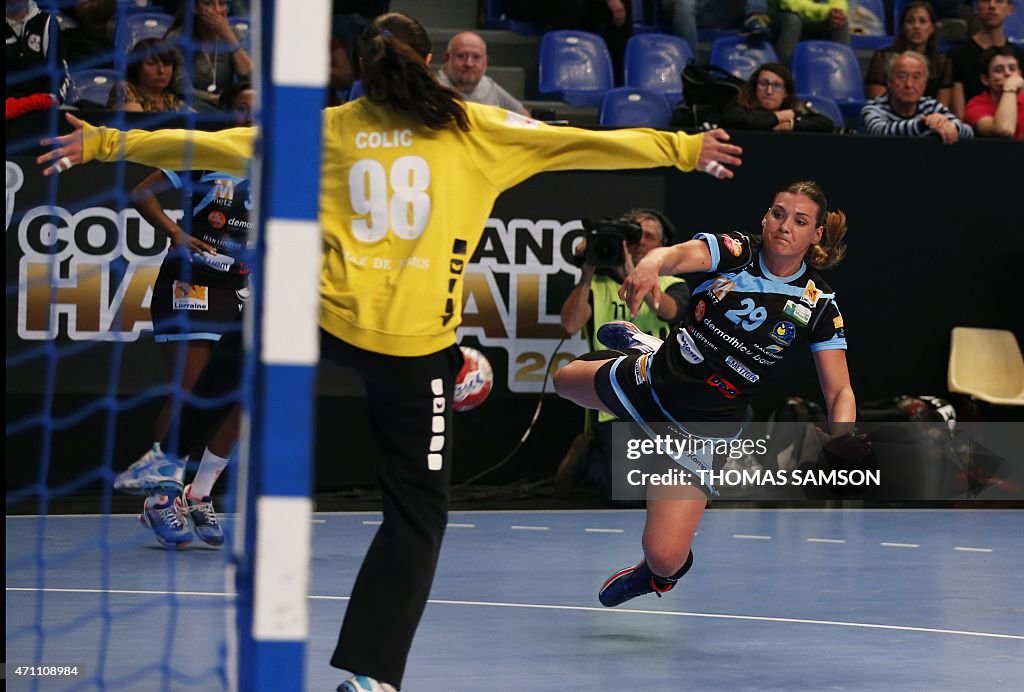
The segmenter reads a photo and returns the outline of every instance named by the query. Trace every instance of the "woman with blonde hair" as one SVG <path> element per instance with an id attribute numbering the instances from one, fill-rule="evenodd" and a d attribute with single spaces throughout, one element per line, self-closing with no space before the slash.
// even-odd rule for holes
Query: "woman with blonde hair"
<path id="1" fill-rule="evenodd" d="M 649 437 L 660 439 L 650 424 L 664 424 L 670 434 L 696 452 L 680 454 L 671 470 L 689 479 L 666 492 L 660 485 L 647 487 L 647 516 L 642 538 L 643 560 L 616 572 L 604 582 L 598 594 L 601 604 L 611 608 L 640 595 L 670 591 L 693 564 L 692 542 L 709 495 L 718 493 L 709 471 L 720 470 L 723 456 L 714 449 L 719 440 L 735 440 L 750 417 L 750 403 L 763 381 L 797 343 L 808 343 L 815 360 L 833 434 L 825 448 L 846 449 L 863 443 L 851 433 L 856 407 L 845 356 L 846 344 L 843 320 L 834 292 L 817 271 L 836 265 L 845 254 L 846 217 L 842 211 L 829 211 L 824 194 L 816 183 L 802 180 L 779 189 L 761 222 L 761 233 L 697 234 L 691 241 L 649 251 L 623 283 L 620 295 L 634 315 L 645 299 L 657 307 L 661 297 L 659 276 L 705 273 L 707 279 L 694 290 L 688 310 L 665 342 L 641 332 L 630 322 L 608 322 L 598 330 L 597 339 L 609 349 L 584 355 L 555 372 L 554 383 L 558 394 L 588 409 L 602 410 L 639 425 Z"/>

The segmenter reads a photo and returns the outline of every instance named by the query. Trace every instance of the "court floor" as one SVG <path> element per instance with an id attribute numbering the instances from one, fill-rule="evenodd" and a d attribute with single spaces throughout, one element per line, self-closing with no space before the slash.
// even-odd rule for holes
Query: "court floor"
<path id="1" fill-rule="evenodd" d="M 639 560 L 642 511 L 452 512 L 433 592 L 410 656 L 405 691 L 721 690 L 1019 690 L 1024 676 L 1024 512 L 1001 510 L 711 510 L 704 516 L 694 547 L 695 566 L 675 590 L 661 598 L 645 596 L 612 610 L 599 606 L 595 591 L 611 571 Z M 227 552 L 194 546 L 174 554 L 160 549 L 133 516 L 6 517 L 6 631 L 7 689 L 32 689 L 29 679 L 13 675 L 16 665 L 78 665 L 79 677 L 37 679 L 39 689 L 216 690 L 228 684 L 224 659 L 233 585 L 225 568 Z M 315 516 L 309 640 L 304 690 L 333 690 L 344 676 L 327 664 L 360 560 L 381 518 L 377 514 L 320 513 Z M 45 571 L 33 556 L 38 545 L 44 549 Z"/>

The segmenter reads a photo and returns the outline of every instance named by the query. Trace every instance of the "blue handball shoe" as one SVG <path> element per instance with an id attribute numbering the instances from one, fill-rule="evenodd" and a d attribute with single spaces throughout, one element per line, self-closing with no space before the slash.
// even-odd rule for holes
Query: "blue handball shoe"
<path id="1" fill-rule="evenodd" d="M 601 587 L 598 596 L 601 603 L 607 607 L 615 607 L 633 598 L 653 592 L 660 596 L 675 587 L 675 581 L 664 584 L 658 582 L 644 560 L 637 565 L 622 569 L 610 576 Z"/>
<path id="2" fill-rule="evenodd" d="M 626 351 L 631 349 L 640 351 L 644 353 L 653 353 L 661 347 L 663 340 L 645 333 L 638 329 L 633 323 L 626 321 L 612 321 L 604 324 L 597 330 L 597 340 L 606 347 L 613 350 Z"/>
<path id="3" fill-rule="evenodd" d="M 343 682 L 337 689 L 337 692 L 397 692 L 396 688 L 389 684 L 380 682 L 367 676 L 360 675 L 356 675 Z"/>
<path id="4" fill-rule="evenodd" d="M 116 490 L 137 495 L 163 495 L 177 497 L 182 493 L 183 488 L 184 462 L 164 454 L 158 442 L 137 461 L 116 477 L 113 486 Z"/>
<path id="5" fill-rule="evenodd" d="M 224 532 L 219 522 L 210 496 L 205 496 L 201 498 L 196 498 L 191 495 L 191 484 L 186 486 L 178 501 L 183 512 L 186 512 L 194 528 L 196 536 L 205 543 L 217 547 L 223 546 L 224 541 Z"/>
<path id="6" fill-rule="evenodd" d="M 162 546 L 173 549 L 185 547 L 192 542 L 192 534 L 187 516 L 182 509 L 178 497 L 168 497 L 161 503 L 154 497 L 146 500 L 140 519 L 142 525 L 153 531 L 158 541 Z"/>

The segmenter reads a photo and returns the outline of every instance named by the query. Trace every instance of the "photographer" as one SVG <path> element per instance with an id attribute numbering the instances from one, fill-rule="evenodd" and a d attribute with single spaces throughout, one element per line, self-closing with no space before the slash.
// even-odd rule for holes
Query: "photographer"
<path id="1" fill-rule="evenodd" d="M 618 221 L 604 221 L 594 224 L 584 222 L 588 233 L 575 251 L 581 266 L 581 277 L 561 308 L 561 324 L 570 337 L 585 328 L 585 334 L 592 351 L 600 348 L 595 339 L 596 330 L 607 321 L 631 320 L 640 330 L 664 339 L 689 303 L 690 291 L 683 279 L 670 276 L 660 277 L 662 296 L 656 311 L 650 294 L 632 319 L 625 303 L 618 294 L 623 280 L 651 249 L 674 243 L 674 230 L 670 221 L 661 213 L 651 209 L 634 209 Z M 559 467 L 556 476 L 556 491 L 561 496 L 567 496 L 578 478 L 586 477 L 610 498 L 610 458 L 607 452 L 611 447 L 611 422 L 617 419 L 604 412 L 587 411 L 584 432 L 577 436 Z"/>

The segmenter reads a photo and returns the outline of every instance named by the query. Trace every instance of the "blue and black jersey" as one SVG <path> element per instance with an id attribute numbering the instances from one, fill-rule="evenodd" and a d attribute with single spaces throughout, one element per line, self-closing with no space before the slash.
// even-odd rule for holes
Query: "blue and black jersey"
<path id="1" fill-rule="evenodd" d="M 246 286 L 250 266 L 244 260 L 251 224 L 249 216 L 251 205 L 249 180 L 232 174 L 216 171 L 199 171 L 182 173 L 166 170 L 161 170 L 175 189 L 191 189 L 191 208 L 185 211 L 192 216 L 191 227 L 184 227 L 189 234 L 215 247 L 218 254 L 192 253 L 190 263 L 172 249 L 161 268 L 161 280 L 180 280 L 193 284 L 235 289 Z"/>
<path id="2" fill-rule="evenodd" d="M 832 290 L 816 272 L 804 264 L 790 277 L 777 277 L 768 270 L 761 258 L 761 238 L 735 232 L 721 235 L 697 234 L 694 238 L 706 241 L 710 250 L 712 263 L 707 279 L 694 289 L 688 311 L 657 353 L 650 373 L 651 383 L 663 409 L 678 418 L 693 410 L 704 420 L 736 420 L 742 417 L 764 378 L 795 344 L 809 343 L 811 350 L 846 349 L 843 319 Z"/>

